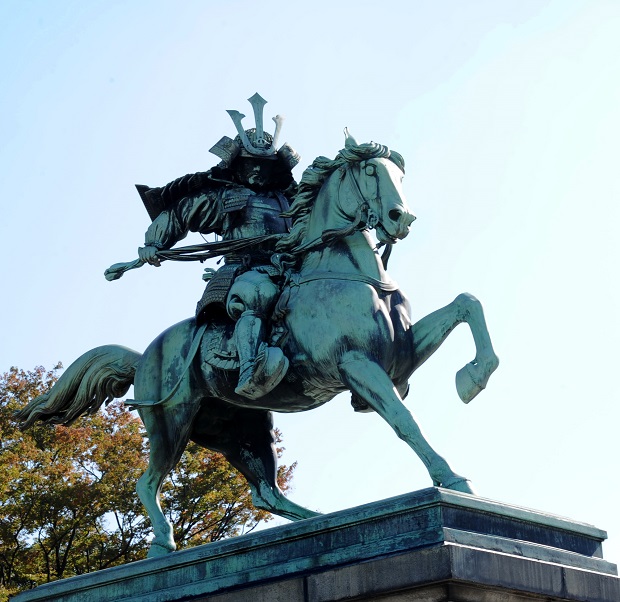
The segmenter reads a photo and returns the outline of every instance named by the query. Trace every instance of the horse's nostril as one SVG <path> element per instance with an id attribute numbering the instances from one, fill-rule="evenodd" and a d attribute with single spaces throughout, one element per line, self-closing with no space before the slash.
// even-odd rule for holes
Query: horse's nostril
<path id="1" fill-rule="evenodd" d="M 389 211 L 388 215 L 391 220 L 395 222 L 399 221 L 402 214 L 401 210 L 393 209 Z"/>

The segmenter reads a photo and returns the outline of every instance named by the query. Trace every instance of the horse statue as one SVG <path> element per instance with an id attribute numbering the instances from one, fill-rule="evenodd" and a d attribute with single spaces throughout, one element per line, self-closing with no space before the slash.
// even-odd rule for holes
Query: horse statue
<path id="1" fill-rule="evenodd" d="M 285 267 L 292 256 L 297 266 L 289 269 L 276 310 L 278 343 L 289 360 L 288 374 L 273 391 L 254 401 L 235 394 L 236 374 L 204 360 L 206 354 L 222 336 L 222 324 L 197 325 L 194 318 L 180 322 L 159 335 L 142 354 L 116 344 L 90 350 L 68 367 L 48 393 L 31 401 L 17 416 L 23 429 L 38 421 L 71 425 L 79 416 L 96 412 L 101 405 L 124 395 L 133 383 L 136 398 L 127 403 L 138 410 L 150 440 L 150 464 L 135 488 L 151 519 L 154 535 L 148 556 L 162 555 L 175 550 L 172 527 L 161 510 L 158 497 L 163 480 L 178 462 L 189 440 L 220 453 L 247 478 L 255 506 L 292 520 L 304 519 L 317 514 L 287 499 L 277 485 L 272 412 L 299 412 L 314 409 L 348 389 L 357 410 L 377 412 L 420 458 L 429 472 L 433 485 L 474 494 L 468 479 L 455 473 L 445 459 L 432 448 L 403 402 L 411 374 L 435 352 L 458 323 L 466 322 L 470 327 L 476 347 L 476 357 L 456 374 L 456 389 L 466 404 L 482 390 L 498 364 L 486 326 L 481 303 L 469 293 L 460 294 L 448 305 L 412 324 L 409 302 L 387 273 L 369 229 L 374 228 L 380 244 L 392 245 L 407 235 L 414 217 L 408 208 L 401 188 L 405 165 L 400 155 L 377 143 L 358 144 L 349 136 L 345 148 L 332 160 L 321 156 L 305 171 L 289 213 L 293 221 L 291 232 L 278 242 L 277 257 Z"/>

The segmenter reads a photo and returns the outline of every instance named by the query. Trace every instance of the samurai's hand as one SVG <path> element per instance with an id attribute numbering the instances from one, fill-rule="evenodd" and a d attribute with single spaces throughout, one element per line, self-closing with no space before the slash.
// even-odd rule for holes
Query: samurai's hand
<path id="1" fill-rule="evenodd" d="M 154 246 L 147 245 L 147 246 L 138 248 L 138 253 L 139 257 L 142 261 L 158 267 L 161 265 L 160 260 L 158 256 L 158 249 Z"/>

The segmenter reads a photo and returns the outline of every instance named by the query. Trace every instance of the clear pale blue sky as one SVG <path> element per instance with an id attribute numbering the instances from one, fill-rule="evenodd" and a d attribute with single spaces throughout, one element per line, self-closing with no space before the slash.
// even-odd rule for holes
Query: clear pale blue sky
<path id="1" fill-rule="evenodd" d="M 110 264 L 133 259 L 149 221 L 133 184 L 161 185 L 180 175 L 206 169 L 217 161 L 207 150 L 223 135 L 235 134 L 225 109 L 250 110 L 246 99 L 257 91 L 268 100 L 267 115 L 286 114 L 283 136 L 304 157 L 296 175 L 319 154 L 333 156 L 342 146 L 345 125 L 360 140 L 376 140 L 400 151 L 408 161 L 405 189 L 417 219 L 410 237 L 396 246 L 389 271 L 411 298 L 416 319 L 469 290 L 482 300 L 501 365 L 485 392 L 465 407 L 454 390 L 454 372 L 473 357 L 471 338 L 465 325 L 412 379 L 408 403 L 435 447 L 488 498 L 571 517 L 609 530 L 606 558 L 620 562 L 618 342 L 620 338 L 617 231 L 619 219 L 620 2 L 613 0 L 487 0 L 258 2 L 6 0 L 0 4 L 0 163 L 2 264 L 0 369 L 69 363 L 86 350 L 104 343 L 119 343 L 141 350 L 165 327 L 191 314 L 202 291 L 201 265 L 169 263 L 159 269 L 145 267 L 109 284 L 102 273 Z M 376 415 L 354 415 L 346 395 L 314 412 L 276 417 L 287 447 L 286 461 L 299 460 L 293 499 L 316 510 L 331 511 L 431 485 L 420 462 Z"/>

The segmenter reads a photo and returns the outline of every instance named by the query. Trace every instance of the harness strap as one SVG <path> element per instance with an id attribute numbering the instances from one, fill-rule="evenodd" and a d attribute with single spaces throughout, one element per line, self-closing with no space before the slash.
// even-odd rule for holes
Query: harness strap
<path id="1" fill-rule="evenodd" d="M 291 275 L 290 286 L 300 286 L 303 284 L 314 281 L 327 279 L 332 280 L 355 281 L 370 285 L 377 290 L 385 293 L 398 291 L 399 287 L 395 281 L 386 282 L 361 274 L 354 274 L 331 272 L 316 272 L 303 277 L 298 274 Z"/>
<path id="2" fill-rule="evenodd" d="M 174 396 L 178 390 L 185 376 L 195 357 L 205 332 L 208 325 L 206 322 L 196 332 L 182 370 L 175 385 L 166 397 L 158 401 L 150 400 L 126 400 L 126 404 L 132 409 L 137 408 L 158 406 L 169 402 Z"/>
<path id="3" fill-rule="evenodd" d="M 371 229 L 375 227 L 380 223 L 379 218 L 370 208 L 369 202 L 364 196 L 361 190 L 360 186 L 353 173 L 351 165 L 348 165 L 345 172 L 345 176 L 350 182 L 350 186 L 356 197 L 357 208 L 355 217 L 349 225 L 339 229 L 332 229 L 324 231 L 321 236 L 296 247 L 289 252 L 294 255 L 298 255 L 313 250 L 318 247 L 331 244 L 337 240 L 347 237 L 357 231 L 361 231 L 367 227 Z M 376 196 L 373 200 L 381 203 L 381 199 L 379 187 L 379 178 L 373 164 L 373 169 L 372 174 L 366 174 L 370 177 L 374 177 L 376 184 Z M 367 159 L 359 161 L 361 174 L 361 165 L 366 163 Z"/>

